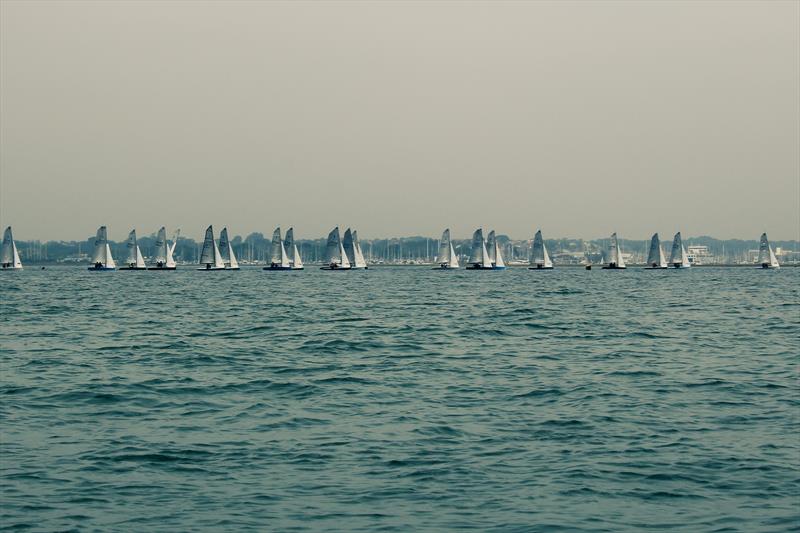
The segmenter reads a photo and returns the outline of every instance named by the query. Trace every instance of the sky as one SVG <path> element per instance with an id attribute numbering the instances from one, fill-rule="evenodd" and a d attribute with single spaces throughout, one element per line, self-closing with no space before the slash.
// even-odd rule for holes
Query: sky
<path id="1" fill-rule="evenodd" d="M 146 235 L 163 225 L 199 239 L 208 223 L 240 235 L 294 225 L 296 238 L 323 238 L 334 225 L 357 227 L 361 238 L 440 234 L 448 226 L 455 238 L 467 238 L 479 225 L 516 238 L 530 238 L 539 227 L 547 237 L 599 238 L 616 231 L 624 238 L 646 239 L 653 233 L 755 239 L 766 230 L 772 239 L 800 239 L 800 2 L 543 2 L 93 2 L 1 1 L 0 6 L 0 225 L 13 225 L 16 239 L 69 240 L 90 237 L 104 223 L 112 240 L 123 240 L 132 227 Z"/>

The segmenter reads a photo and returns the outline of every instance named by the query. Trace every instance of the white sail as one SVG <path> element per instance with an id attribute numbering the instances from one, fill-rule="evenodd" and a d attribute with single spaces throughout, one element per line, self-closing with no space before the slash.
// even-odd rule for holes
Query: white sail
<path id="1" fill-rule="evenodd" d="M 492 269 L 492 262 L 488 253 L 485 241 L 481 241 L 481 259 L 479 263 L 478 263 L 481 268 Z"/>
<path id="2" fill-rule="evenodd" d="M 344 250 L 348 261 L 351 266 L 355 266 L 355 250 L 353 238 L 352 233 L 349 227 L 345 232 L 343 237 L 342 244 Z"/>
<path id="3" fill-rule="evenodd" d="M 483 237 L 482 228 L 478 228 L 473 234 L 469 264 L 479 264 L 483 263 L 485 258 L 487 257 L 485 243 Z"/>
<path id="4" fill-rule="evenodd" d="M 180 229 L 177 229 L 174 234 L 172 239 L 172 243 L 169 248 L 169 250 L 168 263 L 171 258 L 173 262 L 174 264 L 174 259 L 172 259 L 176 248 L 177 243 L 180 233 Z"/>
<path id="5" fill-rule="evenodd" d="M 625 264 L 622 255 L 621 247 L 620 247 L 616 233 L 612 233 L 610 240 L 609 251 L 609 265 L 618 268 L 625 268 Z"/>
<path id="6" fill-rule="evenodd" d="M 116 268 L 116 265 L 111 252 L 110 246 L 107 241 L 105 244 L 105 251 L 106 261 L 104 265 L 104 266 L 111 269 Z"/>
<path id="7" fill-rule="evenodd" d="M 361 249 L 359 240 L 358 239 L 357 231 L 353 229 L 352 236 L 354 258 L 354 262 L 352 264 L 352 268 L 361 269 L 367 268 L 367 265 Z"/>
<path id="8" fill-rule="evenodd" d="M 553 264 L 547 251 L 542 235 L 541 230 L 537 230 L 534 238 L 531 262 L 534 265 L 541 268 L 552 268 Z"/>
<path id="9" fill-rule="evenodd" d="M 137 243 L 136 249 L 136 253 L 135 264 L 136 268 L 140 268 L 141 269 L 146 268 L 145 260 Z"/>
<path id="10" fill-rule="evenodd" d="M 231 242 L 228 235 L 227 226 L 221 231 L 219 246 L 223 262 L 229 269 L 238 269 L 239 265 L 234 253 Z"/>
<path id="11" fill-rule="evenodd" d="M 174 259 L 174 253 L 180 233 L 180 229 L 177 229 L 173 235 L 172 244 L 168 246 L 166 266 L 169 268 L 173 268 L 176 267 L 176 263 Z"/>
<path id="12" fill-rule="evenodd" d="M 460 267 L 458 259 L 457 254 L 456 254 L 451 241 L 449 244 L 449 254 L 450 252 L 449 267 L 452 268 L 458 268 Z"/>
<path id="13" fill-rule="evenodd" d="M 163 225 L 158 231 L 155 246 L 155 253 L 152 261 L 159 267 L 164 267 L 166 265 L 169 254 L 169 248 L 166 237 L 166 230 Z"/>
<path id="14" fill-rule="evenodd" d="M 674 237 L 669 264 L 681 268 L 687 268 L 691 266 L 685 249 L 682 243 L 681 233 L 677 232 Z"/>
<path id="15" fill-rule="evenodd" d="M 492 262 L 492 266 L 496 268 L 505 268 L 505 264 L 502 255 L 499 243 L 495 238 L 494 245 L 494 258 Z"/>
<path id="16" fill-rule="evenodd" d="M 295 269 L 303 269 L 303 264 L 301 256 L 296 244 L 293 244 L 293 258 L 292 267 Z"/>
<path id="17" fill-rule="evenodd" d="M 655 268 L 666 268 L 667 264 L 660 241 L 658 233 L 655 233 L 651 239 L 647 262 L 648 266 Z"/>
<path id="18" fill-rule="evenodd" d="M 3 269 L 22 269 L 22 264 L 13 238 L 11 226 L 6 228 L 4 233 L 2 245 L 1 261 Z"/>
<path id="19" fill-rule="evenodd" d="M 325 258 L 325 263 L 330 265 L 335 264 L 341 264 L 343 259 L 346 259 L 346 255 L 343 255 L 340 240 L 339 228 L 337 226 L 329 233 L 326 245 Z"/>
<path id="20" fill-rule="evenodd" d="M 97 231 L 92 262 L 95 265 L 99 265 L 106 268 L 115 268 L 116 266 L 111 253 L 110 247 L 107 241 L 107 230 L 106 226 L 101 226 Z"/>
<path id="21" fill-rule="evenodd" d="M 496 240 L 495 231 L 491 230 L 488 235 L 486 241 L 486 248 L 489 254 L 489 259 L 492 264 L 496 263 Z"/>
<path id="22" fill-rule="evenodd" d="M 776 256 L 775 255 L 768 240 L 766 233 L 762 233 L 760 240 L 758 262 L 763 268 L 779 268 L 780 266 Z"/>
<path id="23" fill-rule="evenodd" d="M 351 264 L 347 256 L 347 254 L 341 241 L 339 241 L 339 255 L 341 259 L 340 268 L 347 269 L 351 268 Z"/>

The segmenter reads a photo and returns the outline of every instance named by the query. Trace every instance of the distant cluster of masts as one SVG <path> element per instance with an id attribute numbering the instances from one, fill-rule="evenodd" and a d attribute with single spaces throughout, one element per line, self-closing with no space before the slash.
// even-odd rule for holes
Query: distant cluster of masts
<path id="1" fill-rule="evenodd" d="M 173 256 L 180 233 L 178 229 L 169 242 L 165 226 L 161 227 L 157 234 L 154 256 L 147 265 L 138 245 L 135 229 L 130 232 L 126 244 L 128 252 L 125 265 L 117 267 L 108 242 L 106 225 L 97 230 L 90 270 L 96 271 L 123 270 L 174 270 L 178 267 Z M 368 269 L 355 229 L 347 228 L 342 238 L 338 226 L 329 233 L 326 244 L 323 270 L 334 271 Z M 207 227 L 197 270 L 207 271 L 240 270 L 226 227 L 221 230 L 218 241 L 211 225 Z M 504 270 L 506 266 L 494 229 L 484 239 L 483 228 L 478 228 L 473 234 L 469 259 L 464 268 L 471 270 Z M 304 270 L 303 262 L 294 238 L 293 228 L 288 229 L 284 239 L 279 226 L 273 233 L 270 252 L 270 263 L 263 270 L 284 271 Z M 665 255 L 657 232 L 652 236 L 645 269 L 687 268 L 691 265 L 679 231 L 674 235 L 669 261 Z M 453 270 L 461 267 L 450 238 L 450 229 L 445 229 L 441 237 L 436 270 Z M 4 232 L 1 258 L 3 270 L 21 270 L 23 266 L 9 225 Z M 540 230 L 534 236 L 529 268 L 533 270 L 550 270 L 554 267 Z M 612 233 L 603 269 L 620 270 L 626 267 L 617 233 Z M 779 263 L 765 232 L 760 237 L 757 265 L 761 268 L 780 268 Z M 586 268 L 591 269 L 593 265 L 587 261 Z"/>

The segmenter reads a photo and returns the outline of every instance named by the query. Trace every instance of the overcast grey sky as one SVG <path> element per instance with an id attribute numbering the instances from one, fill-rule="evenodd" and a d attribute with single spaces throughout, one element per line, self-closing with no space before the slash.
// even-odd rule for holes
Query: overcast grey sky
<path id="1" fill-rule="evenodd" d="M 3 2 L 0 8 L 0 224 L 13 224 L 18 239 L 77 239 L 93 234 L 99 224 L 108 224 L 110 239 L 122 240 L 133 226 L 146 234 L 165 224 L 198 239 L 209 222 L 241 235 L 293 225 L 299 238 L 322 237 L 335 224 L 356 226 L 362 238 L 439 233 L 446 226 L 460 239 L 481 224 L 516 238 L 530 237 L 540 226 L 547 236 L 602 237 L 615 230 L 623 237 L 644 239 L 654 232 L 753 238 L 766 230 L 772 239 L 800 239 L 800 12 L 799 2 L 427 2 L 398 3 L 272 2 Z"/>

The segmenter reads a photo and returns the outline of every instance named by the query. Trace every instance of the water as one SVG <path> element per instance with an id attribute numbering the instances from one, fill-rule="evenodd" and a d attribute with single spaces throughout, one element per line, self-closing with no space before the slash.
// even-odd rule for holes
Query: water
<path id="1" fill-rule="evenodd" d="M 638 531 L 649 528 L 682 531 L 786 531 L 800 524 L 797 361 L 800 324 L 800 269 L 696 268 L 688 271 L 510 270 L 503 272 L 437 272 L 424 268 L 376 268 L 366 272 L 264 272 L 255 269 L 210 273 L 192 271 L 90 273 L 79 267 L 4 273 L 0 279 L 1 465 L 0 526 L 41 530 L 96 530 L 459 531 Z"/>

